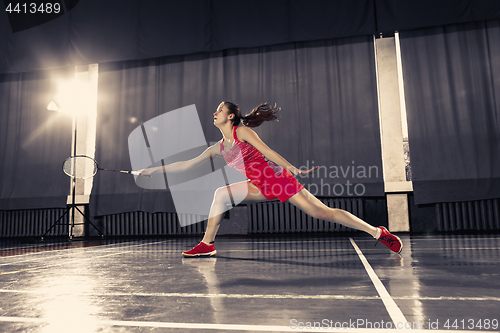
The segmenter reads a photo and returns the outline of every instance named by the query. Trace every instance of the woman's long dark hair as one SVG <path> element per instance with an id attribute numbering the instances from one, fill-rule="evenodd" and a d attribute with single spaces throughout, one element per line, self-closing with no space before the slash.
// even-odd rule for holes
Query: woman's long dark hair
<path id="1" fill-rule="evenodd" d="M 231 102 L 224 102 L 224 104 L 228 109 L 230 114 L 234 114 L 233 125 L 238 126 L 240 122 L 244 125 L 248 127 L 256 127 L 260 125 L 265 121 L 278 120 L 276 113 L 281 109 L 276 106 L 271 106 L 267 103 L 261 104 L 252 110 L 251 112 L 244 116 L 242 116 L 239 107 L 235 104 Z"/>

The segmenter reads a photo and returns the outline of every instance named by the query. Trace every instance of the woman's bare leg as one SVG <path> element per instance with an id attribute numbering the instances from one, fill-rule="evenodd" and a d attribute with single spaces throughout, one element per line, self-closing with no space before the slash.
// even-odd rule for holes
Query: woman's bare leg
<path id="1" fill-rule="evenodd" d="M 224 187 L 220 188 L 215 192 L 210 212 L 206 230 L 202 242 L 209 244 L 214 241 L 217 232 L 224 213 L 227 210 L 226 205 L 231 203 L 231 195 L 234 201 L 241 202 L 263 201 L 267 200 L 257 187 L 248 181 L 245 181 L 237 183 Z"/>
<path id="2" fill-rule="evenodd" d="M 289 202 L 296 206 L 312 217 L 333 222 L 338 223 L 351 228 L 364 231 L 375 237 L 377 236 L 378 230 L 374 227 L 352 214 L 346 211 L 339 209 L 331 208 L 327 206 L 305 189 L 304 189 L 289 199 Z"/>

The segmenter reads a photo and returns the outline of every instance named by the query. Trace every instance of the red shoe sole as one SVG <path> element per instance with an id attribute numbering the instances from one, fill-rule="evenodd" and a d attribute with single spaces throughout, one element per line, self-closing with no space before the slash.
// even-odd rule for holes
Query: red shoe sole
<path id="1" fill-rule="evenodd" d="M 181 254 L 185 257 L 193 257 L 210 256 L 215 256 L 217 252 L 215 249 L 214 251 L 213 251 L 206 253 L 188 254 L 184 252 Z"/>

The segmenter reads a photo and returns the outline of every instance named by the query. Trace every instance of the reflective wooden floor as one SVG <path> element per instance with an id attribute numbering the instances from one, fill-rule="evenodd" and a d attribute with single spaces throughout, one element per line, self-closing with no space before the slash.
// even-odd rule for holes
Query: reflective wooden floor
<path id="1" fill-rule="evenodd" d="M 33 244 L 2 241 L 0 251 L 0 332 L 164 332 L 364 332 L 369 328 L 384 331 L 396 328 L 433 332 L 447 332 L 500 331 L 500 235 L 477 236 L 401 236 L 405 247 L 400 257 L 369 237 L 321 236 L 218 238 L 216 242 L 217 256 L 210 258 L 183 258 L 180 253 L 198 242 L 197 238 L 151 239 L 122 241 L 112 240 Z"/>

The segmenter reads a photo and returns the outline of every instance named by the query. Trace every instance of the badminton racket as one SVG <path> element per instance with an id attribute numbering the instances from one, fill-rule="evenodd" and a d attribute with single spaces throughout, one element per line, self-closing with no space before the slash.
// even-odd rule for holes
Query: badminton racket
<path id="1" fill-rule="evenodd" d="M 141 173 L 138 171 L 134 171 L 116 170 L 100 168 L 96 160 L 88 156 L 82 155 L 68 157 L 63 163 L 62 168 L 64 173 L 69 176 L 74 178 L 81 179 L 86 179 L 94 177 L 98 171 L 110 171 L 123 173 L 137 175 Z"/>

